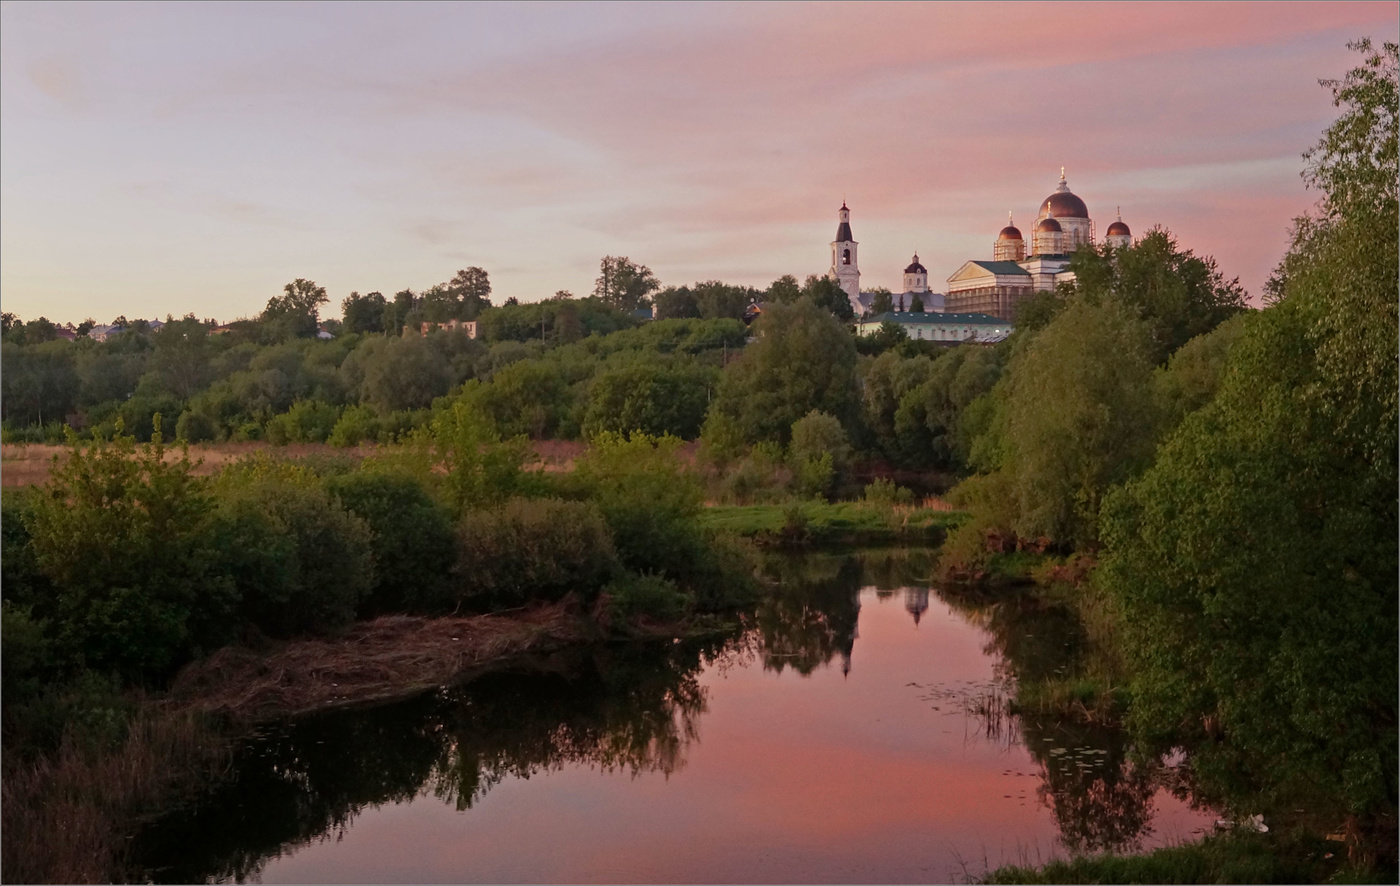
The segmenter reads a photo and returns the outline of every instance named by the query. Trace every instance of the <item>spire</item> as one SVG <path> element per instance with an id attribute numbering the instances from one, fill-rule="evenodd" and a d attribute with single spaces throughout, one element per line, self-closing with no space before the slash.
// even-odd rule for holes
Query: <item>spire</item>
<path id="1" fill-rule="evenodd" d="M 1068 192 L 1069 190 L 1065 176 L 1065 169 L 1062 165 L 1060 179 L 1056 189 L 1057 192 Z"/>
<path id="2" fill-rule="evenodd" d="M 1012 216 L 1012 212 L 1008 209 L 1008 225 L 1014 227 L 1014 221 Z"/>

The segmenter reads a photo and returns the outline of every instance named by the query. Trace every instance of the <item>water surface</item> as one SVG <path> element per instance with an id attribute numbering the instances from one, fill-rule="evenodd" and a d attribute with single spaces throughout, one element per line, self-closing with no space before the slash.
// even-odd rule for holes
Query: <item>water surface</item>
<path id="1" fill-rule="evenodd" d="M 336 712 L 269 729 L 241 749 L 233 776 L 192 811 L 162 821 L 139 837 L 137 851 L 158 881 L 259 880 L 266 882 L 900 882 L 965 880 L 1003 862 L 1036 862 L 1078 851 L 1131 851 L 1194 838 L 1212 816 L 1191 809 L 1162 786 L 1168 770 L 1128 763 L 1122 736 L 1114 729 L 1075 726 L 1053 717 L 1008 718 L 998 701 L 1021 679 L 1070 669 L 1084 649 L 1083 632 L 1068 612 L 1027 597 L 971 597 L 929 587 L 927 558 L 914 551 L 776 558 L 771 570 L 783 583 L 748 619 L 744 633 L 722 641 L 602 647 L 584 650 L 372 710 Z"/>

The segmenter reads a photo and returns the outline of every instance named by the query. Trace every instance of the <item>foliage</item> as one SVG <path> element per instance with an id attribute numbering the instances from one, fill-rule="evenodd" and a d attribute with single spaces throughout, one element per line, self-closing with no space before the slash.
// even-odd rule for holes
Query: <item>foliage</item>
<path id="1" fill-rule="evenodd" d="M 1090 546 L 1097 541 L 1099 504 L 1107 490 L 1148 466 L 1160 427 L 1152 394 L 1151 342 L 1146 324 L 1134 318 L 1128 308 L 1112 302 L 1099 306 L 1075 299 L 1012 359 L 1004 381 L 995 424 L 989 435 L 1000 439 L 995 468 L 1005 474 L 1015 516 L 1007 527 L 1026 537 L 1046 536 L 1057 541 Z"/>
<path id="2" fill-rule="evenodd" d="M 1329 188 L 1319 216 L 1300 223 L 1293 250 L 1283 263 L 1281 299 L 1246 325 L 1232 350 L 1215 398 L 1185 420 L 1163 445 L 1155 467 L 1105 502 L 1106 543 L 1102 579 L 1122 608 L 1128 655 L 1135 668 L 1133 722 L 1143 735 L 1162 742 L 1200 744 L 1192 759 L 1203 786 L 1232 804 L 1306 804 L 1320 816 L 1349 817 L 1353 851 L 1394 851 L 1397 655 L 1397 419 L 1397 265 L 1397 185 L 1394 177 L 1395 47 L 1390 43 L 1332 89 L 1347 110 L 1312 153 L 1308 180 Z M 1388 838 L 1371 830 L 1380 819 L 1392 822 Z M 1377 72 L 1391 80 L 1387 89 L 1374 81 Z M 1388 121 L 1388 131 L 1364 121 Z"/>
<path id="3" fill-rule="evenodd" d="M 827 276 L 808 275 L 800 293 L 814 305 L 830 313 L 840 321 L 849 323 L 855 319 L 854 309 L 851 304 L 850 299 L 835 279 Z"/>
<path id="4" fill-rule="evenodd" d="M 547 499 L 512 499 L 490 509 L 470 510 L 457 522 L 457 562 L 454 570 L 453 597 L 463 605 L 482 611 L 558 599 L 571 592 L 591 600 L 617 569 L 617 559 L 607 525 L 594 504 Z"/>
<path id="5" fill-rule="evenodd" d="M 1152 348 L 1149 354 L 1154 363 L 1161 363 L 1190 339 L 1207 332 L 1246 308 L 1246 295 L 1237 280 L 1226 281 L 1211 257 L 1197 257 L 1189 250 L 1181 250 L 1172 234 L 1158 227 L 1129 247 L 1115 249 L 1107 244 L 1082 246 L 1072 257 L 1069 268 L 1077 275 L 1074 290 L 1090 303 L 1115 302 L 1130 307 L 1148 326 Z"/>
<path id="6" fill-rule="evenodd" d="M 421 456 L 418 462 L 420 482 L 428 483 L 432 466 L 441 465 L 447 472 L 441 487 L 452 512 L 460 515 L 470 508 L 498 502 L 517 492 L 522 486 L 522 469 L 527 453 L 525 441 L 519 438 L 503 441 L 490 419 L 464 397 L 454 402 L 434 417 L 430 426 L 417 433 L 413 439 Z"/>
<path id="7" fill-rule="evenodd" d="M 638 433 L 627 435 L 606 432 L 595 435 L 587 452 L 577 460 L 574 473 L 575 494 L 596 504 L 612 531 L 621 563 L 635 572 L 654 573 L 685 582 L 693 578 L 704 555 L 704 540 L 697 532 L 694 520 L 703 505 L 703 490 L 699 480 L 677 455 L 681 441 L 673 437 L 657 438 Z"/>
<path id="8" fill-rule="evenodd" d="M 648 296 L 659 288 L 659 284 L 649 268 L 634 263 L 625 257 L 605 256 L 600 263 L 600 272 L 595 284 L 593 295 L 604 303 L 618 310 L 629 313 L 646 304 Z"/>
<path id="9" fill-rule="evenodd" d="M 848 471 L 852 451 L 846 434 L 836 417 L 814 410 L 793 424 L 789 452 L 800 494 L 807 496 L 829 496 L 838 479 Z"/>
<path id="10" fill-rule="evenodd" d="M 341 413 L 340 409 L 327 403 L 310 400 L 296 400 L 287 411 L 270 419 L 265 428 L 266 439 L 275 445 L 290 443 L 321 443 L 327 440 L 338 423 Z"/>
<path id="11" fill-rule="evenodd" d="M 315 337 L 317 333 L 318 307 L 328 301 L 325 288 L 303 278 L 298 278 L 284 287 L 284 294 L 270 299 L 260 318 L 269 341 L 283 341 L 293 338 Z"/>
<path id="12" fill-rule="evenodd" d="M 342 302 L 343 330 L 348 333 L 381 333 L 385 331 L 385 314 L 389 304 L 382 293 L 375 291 L 363 296 L 353 291 Z"/>
<path id="13" fill-rule="evenodd" d="M 122 436 L 81 447 L 70 431 L 69 459 L 54 466 L 48 483 L 34 499 L 28 521 L 35 562 L 54 587 L 52 598 L 34 601 L 33 616 L 50 621 L 61 656 L 96 669 L 114 669 L 135 680 L 167 674 L 196 650 L 223 639 L 235 599 L 229 584 L 210 570 L 208 532 L 213 504 L 186 453 L 167 462 L 157 419 L 153 441 L 138 451 L 134 438 Z"/>
<path id="14" fill-rule="evenodd" d="M 230 577 L 239 591 L 241 619 L 275 638 L 333 631 L 350 623 L 374 584 L 370 529 L 329 494 L 308 469 L 264 459 L 228 467 L 218 479 L 218 508 L 214 529 L 214 560 L 220 572 Z"/>
<path id="15" fill-rule="evenodd" d="M 633 573 L 623 573 L 603 588 L 608 600 L 610 613 L 615 617 L 629 619 L 643 616 L 667 622 L 673 622 L 687 616 L 693 604 L 693 598 L 679 589 L 673 581 L 657 575 L 640 575 Z"/>
<path id="16" fill-rule="evenodd" d="M 866 387 L 868 421 L 876 439 L 881 441 L 887 454 L 900 463 L 915 467 L 960 468 L 967 462 L 973 441 L 960 421 L 974 401 L 990 392 L 1001 377 L 1005 358 L 1003 350 L 974 347 L 956 347 L 941 354 L 931 362 L 926 357 L 902 358 L 892 354 L 883 355 L 875 363 L 886 360 L 891 379 L 887 383 L 872 371 Z"/>
<path id="17" fill-rule="evenodd" d="M 1165 429 L 1175 428 L 1185 416 L 1207 404 L 1215 395 L 1224 377 L 1230 350 L 1240 338 L 1251 315 L 1246 313 L 1233 317 L 1210 332 L 1192 339 L 1176 352 L 1165 367 L 1159 367 L 1154 374 L 1157 399 L 1163 411 L 1162 421 Z"/>
<path id="18" fill-rule="evenodd" d="M 627 433 L 637 431 L 654 436 L 673 436 L 685 439 L 698 437 L 709 403 L 710 390 L 718 380 L 719 373 L 711 368 L 691 363 L 652 360 L 638 361 L 599 372 L 593 380 L 583 427 L 584 433 L 590 436 L 603 431 Z"/>
<path id="19" fill-rule="evenodd" d="M 856 389 L 856 354 L 851 335 L 828 313 L 806 298 L 792 305 L 772 304 L 755 325 L 756 340 L 724 372 L 703 433 L 708 443 L 718 451 L 727 453 L 763 440 L 787 444 L 793 423 L 815 409 L 833 415 L 844 425 L 855 425 L 860 401 Z"/>
<path id="20" fill-rule="evenodd" d="M 363 470 L 329 479 L 327 488 L 350 512 L 364 521 L 369 531 L 374 584 L 359 609 L 360 615 L 393 612 L 431 613 L 444 611 L 446 579 L 454 560 L 454 540 L 451 516 L 443 505 L 433 500 L 413 476 L 396 472 Z"/>

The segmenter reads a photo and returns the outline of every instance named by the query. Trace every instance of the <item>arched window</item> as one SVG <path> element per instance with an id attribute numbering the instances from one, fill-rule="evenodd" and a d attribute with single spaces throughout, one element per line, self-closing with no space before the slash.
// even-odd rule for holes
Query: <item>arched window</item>
<path id="1" fill-rule="evenodd" d="M 849 265 L 851 260 L 851 254 L 849 249 L 844 249 L 842 254 L 843 260 L 843 264 Z"/>

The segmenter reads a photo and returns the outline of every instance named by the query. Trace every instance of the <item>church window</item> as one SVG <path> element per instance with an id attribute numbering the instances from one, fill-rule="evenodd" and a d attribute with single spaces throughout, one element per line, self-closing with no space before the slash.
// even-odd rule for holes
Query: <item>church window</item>
<path id="1" fill-rule="evenodd" d="M 849 265 L 851 260 L 851 255 L 849 249 L 844 249 L 842 253 L 843 260 L 843 264 Z"/>

